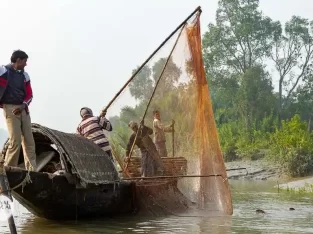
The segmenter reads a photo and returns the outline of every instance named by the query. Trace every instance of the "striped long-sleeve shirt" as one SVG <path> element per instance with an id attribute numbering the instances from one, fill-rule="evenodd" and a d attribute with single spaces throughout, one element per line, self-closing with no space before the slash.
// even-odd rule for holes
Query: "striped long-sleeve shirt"
<path id="1" fill-rule="evenodd" d="M 85 137 L 90 140 L 91 140 L 105 151 L 107 152 L 111 150 L 111 148 L 108 140 L 103 130 L 112 131 L 112 126 L 110 122 L 104 117 L 101 117 L 93 116 L 82 120 L 80 124 L 78 125 L 77 129 L 77 133 Z"/>

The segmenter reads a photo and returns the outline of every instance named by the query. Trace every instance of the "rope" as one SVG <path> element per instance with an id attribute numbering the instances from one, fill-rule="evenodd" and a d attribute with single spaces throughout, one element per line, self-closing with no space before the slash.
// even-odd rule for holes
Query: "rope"
<path id="1" fill-rule="evenodd" d="M 30 175 L 30 171 L 28 171 L 24 179 L 17 185 L 12 188 L 8 185 L 9 189 L 0 191 L 0 194 L 5 193 L 10 193 L 14 190 L 22 186 L 22 194 L 24 190 L 24 188 L 27 184 L 28 183 L 32 183 L 32 181 Z M 1 166 L 1 170 L 0 174 L 5 175 L 3 176 L 7 177 L 4 166 L 4 153 L 6 149 L 5 150 L 5 146 L 2 150 L 1 154 L 0 158 L 1 156 L 0 162 Z"/>
<path id="2" fill-rule="evenodd" d="M 30 175 L 30 171 L 28 171 L 25 177 L 22 182 L 10 189 L 11 191 L 16 189 L 22 186 L 22 192 L 23 194 L 23 190 L 25 186 L 29 183 L 33 183 L 32 182 Z"/>
<path id="3" fill-rule="evenodd" d="M 22 186 L 22 194 L 24 190 L 24 188 L 28 183 L 32 183 L 32 182 L 29 171 L 28 171 L 24 179 L 17 185 L 12 188 L 10 188 L 7 190 L 2 190 L 0 193 L 0 194 L 5 193 L 10 193 L 14 190 Z"/>

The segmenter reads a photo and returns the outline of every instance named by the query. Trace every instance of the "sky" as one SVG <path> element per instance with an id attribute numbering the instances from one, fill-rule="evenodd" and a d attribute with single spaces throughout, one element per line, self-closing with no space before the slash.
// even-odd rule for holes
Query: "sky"
<path id="1" fill-rule="evenodd" d="M 65 132 L 74 132 L 81 119 L 79 113 L 81 107 L 86 106 L 91 107 L 96 115 L 104 107 L 105 107 L 130 76 L 133 69 L 142 63 L 164 39 L 198 6 L 202 6 L 201 25 L 202 34 L 206 31 L 208 23 L 214 23 L 218 0 L 148 0 L 116 0 L 112 1 L 100 0 L 55 0 L 51 1 L 33 0 L 1 0 L 1 13 L 0 28 L 1 32 L 0 49 L 0 64 L 5 65 L 9 63 L 9 59 L 13 51 L 17 49 L 23 49 L 29 56 L 28 65 L 26 69 L 30 76 L 33 89 L 34 97 L 30 107 L 32 122 Z M 284 23 L 294 15 L 298 15 L 312 19 L 313 0 L 260 0 L 260 7 L 263 12 L 274 20 L 279 20 Z M 1 112 L 0 117 L 0 128 L 6 129 L 5 121 Z"/>

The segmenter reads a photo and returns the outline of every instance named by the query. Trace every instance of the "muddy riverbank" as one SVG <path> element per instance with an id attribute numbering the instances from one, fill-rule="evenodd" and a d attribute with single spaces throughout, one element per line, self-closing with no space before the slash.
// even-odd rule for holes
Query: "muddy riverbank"
<path id="1" fill-rule="evenodd" d="M 311 177 L 297 178 L 291 181 L 285 183 L 281 183 L 275 186 L 275 188 L 278 188 L 282 190 L 293 192 L 298 192 L 313 193 L 313 176 L 309 176 Z"/>
<path id="2" fill-rule="evenodd" d="M 228 171 L 228 179 L 235 180 L 253 180 L 274 181 L 278 184 L 273 187 L 287 191 L 302 192 L 306 192 L 313 193 L 313 176 L 310 176 L 298 178 L 291 178 L 284 174 L 281 166 L 270 163 L 264 160 L 258 160 L 254 161 L 239 161 L 229 162 L 225 163 L 227 169 L 238 168 L 246 168 L 246 170 L 242 170 Z"/>
<path id="3" fill-rule="evenodd" d="M 224 163 L 227 169 L 240 168 L 246 168 L 246 170 L 242 170 L 230 171 L 227 172 L 229 180 L 230 179 L 237 180 L 242 179 L 263 180 L 283 180 L 283 181 L 287 180 L 287 176 L 285 175 L 284 174 L 280 166 L 272 163 L 270 163 L 264 160 L 258 160 L 254 161 L 236 161 Z"/>

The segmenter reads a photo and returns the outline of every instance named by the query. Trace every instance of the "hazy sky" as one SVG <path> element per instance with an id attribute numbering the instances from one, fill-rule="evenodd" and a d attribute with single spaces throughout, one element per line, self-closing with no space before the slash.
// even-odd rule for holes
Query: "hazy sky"
<path id="1" fill-rule="evenodd" d="M 30 73 L 34 95 L 34 99 L 30 106 L 32 121 L 52 128 L 67 132 L 74 132 L 80 120 L 79 111 L 82 106 L 90 106 L 96 114 L 108 103 L 129 77 L 133 69 L 144 61 L 149 55 L 185 17 L 200 5 L 203 11 L 201 18 L 202 32 L 206 31 L 208 22 L 214 22 L 217 5 L 217 0 L 148 0 L 116 0 L 112 1 L 102 0 L 13 0 L 1 0 L 1 18 L 0 23 L 1 33 L 0 56 L 0 64 L 7 64 L 14 49 L 21 49 L 26 51 L 30 57 L 26 69 Z M 273 19 L 286 22 L 293 14 L 312 19 L 313 0 L 261 0 L 261 10 Z M 1 112 L 0 119 L 0 128 L 7 128 Z"/>

